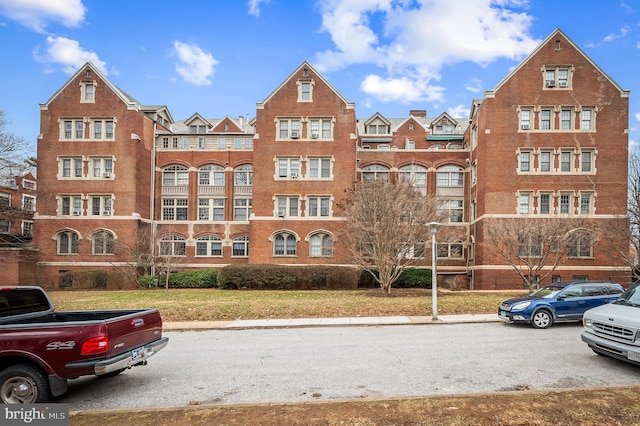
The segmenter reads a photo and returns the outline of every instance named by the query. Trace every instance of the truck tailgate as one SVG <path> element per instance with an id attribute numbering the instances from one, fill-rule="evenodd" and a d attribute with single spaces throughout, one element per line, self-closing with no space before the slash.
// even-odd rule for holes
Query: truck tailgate
<path id="1" fill-rule="evenodd" d="M 128 315 L 114 318 L 106 321 L 110 346 L 109 355 L 114 355 L 131 350 L 144 344 L 162 338 L 162 322 L 160 314 L 156 309 L 149 309 L 135 312 Z"/>

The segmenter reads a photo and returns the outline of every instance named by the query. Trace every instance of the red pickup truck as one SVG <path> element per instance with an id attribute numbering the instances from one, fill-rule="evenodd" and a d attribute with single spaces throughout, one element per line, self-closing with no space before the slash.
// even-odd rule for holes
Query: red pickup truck
<path id="1" fill-rule="evenodd" d="M 157 309 L 56 312 L 49 297 L 41 287 L 33 286 L 0 287 L 0 398 L 3 403 L 41 403 L 50 401 L 66 392 L 68 379 L 89 375 L 114 376 L 131 367 L 146 364 L 148 358 L 164 348 L 168 342 L 168 338 L 162 336 L 162 319 Z"/>

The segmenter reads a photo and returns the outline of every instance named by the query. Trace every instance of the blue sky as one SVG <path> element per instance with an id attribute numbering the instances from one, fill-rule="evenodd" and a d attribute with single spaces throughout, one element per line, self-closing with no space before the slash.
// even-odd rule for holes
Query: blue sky
<path id="1" fill-rule="evenodd" d="M 358 117 L 363 118 L 379 112 L 388 117 L 407 117 L 410 109 L 426 109 L 432 119 L 445 111 L 457 117 L 467 117 L 472 100 L 483 97 L 484 91 L 491 89 L 556 28 L 560 28 L 623 89 L 631 91 L 629 116 L 630 144 L 636 145 L 640 138 L 640 4 L 635 0 L 583 0 L 579 1 L 523 0 L 194 0 L 152 2 L 123 0 L 0 0 L 0 106 L 9 122 L 7 130 L 29 140 L 35 146 L 39 132 L 39 104 L 47 101 L 86 61 L 93 61 L 111 82 L 145 105 L 167 105 L 175 120 L 186 119 L 196 111 L 208 118 L 254 116 L 256 102 L 261 102 L 306 59 L 349 101 L 355 102 Z"/>

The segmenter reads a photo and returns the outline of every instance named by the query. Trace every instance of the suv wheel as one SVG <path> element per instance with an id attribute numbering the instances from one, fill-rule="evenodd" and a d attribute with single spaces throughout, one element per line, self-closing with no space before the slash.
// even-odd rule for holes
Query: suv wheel
<path id="1" fill-rule="evenodd" d="M 545 329 L 551 326 L 553 322 L 553 318 L 551 314 L 548 310 L 542 309 L 535 312 L 532 318 L 532 323 L 531 321 L 533 327 L 539 329 Z"/>

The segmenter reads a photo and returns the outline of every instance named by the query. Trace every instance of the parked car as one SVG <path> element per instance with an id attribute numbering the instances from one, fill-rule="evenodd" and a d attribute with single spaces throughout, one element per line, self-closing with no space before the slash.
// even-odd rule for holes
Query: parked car
<path id="1" fill-rule="evenodd" d="M 583 320 L 584 330 L 580 337 L 596 354 L 613 357 L 633 364 L 640 365 L 640 282 L 636 282 L 613 303 L 588 310 L 585 314 Z"/>
<path id="2" fill-rule="evenodd" d="M 15 287 L 0 287 L 0 402 L 7 404 L 34 403 L 45 403 L 66 392 L 68 379 L 89 375 L 105 377 L 114 376 L 134 366 L 146 365 L 148 359 L 167 345 L 168 338 L 162 336 L 162 319 L 157 309 L 104 310 L 100 311 L 55 311 L 51 300 L 42 288 L 35 286 L 19 286 Z"/>
<path id="3" fill-rule="evenodd" d="M 613 302 L 625 291 L 621 284 L 610 282 L 557 282 L 541 288 L 524 297 L 513 298 L 503 301 L 500 305 L 498 311 L 499 317 L 509 322 L 520 323 L 529 323 L 535 328 L 543 329 L 549 327 L 556 322 L 581 321 L 586 310 Z"/>

